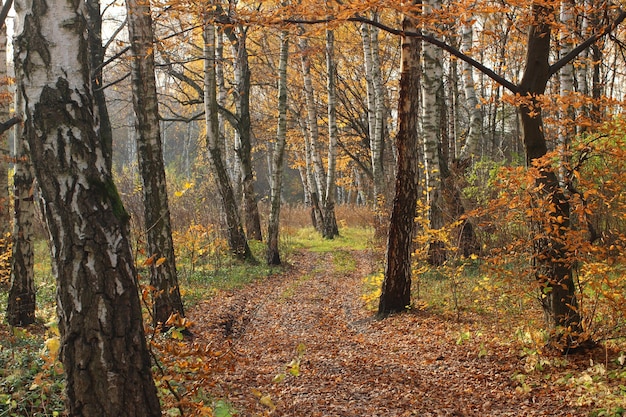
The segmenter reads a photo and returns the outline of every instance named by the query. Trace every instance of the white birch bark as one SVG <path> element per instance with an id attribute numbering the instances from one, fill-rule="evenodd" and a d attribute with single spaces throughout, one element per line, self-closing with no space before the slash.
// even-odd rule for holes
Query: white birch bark
<path id="1" fill-rule="evenodd" d="M 360 28 L 361 31 L 367 92 L 368 128 L 375 199 L 375 207 L 378 207 L 381 199 L 384 193 L 384 171 L 383 156 L 384 122 L 385 109 L 384 96 L 378 39 L 379 29 L 370 25 L 362 24 Z M 375 13 L 373 19 L 377 21 L 378 17 Z"/>
<path id="2" fill-rule="evenodd" d="M 469 113 L 469 126 L 467 136 L 464 144 L 459 154 L 459 160 L 465 160 L 471 158 L 477 154 L 483 134 L 482 130 L 483 124 L 483 114 L 477 97 L 474 79 L 474 74 L 473 67 L 464 61 L 462 65 L 464 92 L 467 106 Z M 471 22 L 464 24 L 462 30 L 461 47 L 461 51 L 469 55 L 473 45 L 473 26 Z"/>
<path id="3" fill-rule="evenodd" d="M 278 244 L 279 238 L 279 226 L 281 202 L 282 181 L 284 168 L 284 154 L 286 141 L 287 125 L 287 68 L 289 48 L 289 32 L 283 31 L 280 36 L 281 41 L 279 67 L 278 96 L 278 123 L 276 137 L 276 142 L 272 152 L 270 186 L 270 212 L 268 228 L 267 247 L 267 265 L 279 265 L 281 262 Z"/>
<path id="4" fill-rule="evenodd" d="M 573 120 L 575 116 L 572 105 L 568 104 L 574 90 L 574 64 L 571 62 L 562 67 L 558 74 L 559 78 L 559 94 L 562 101 L 559 108 L 559 114 L 560 122 L 558 126 L 558 135 L 557 139 L 558 151 L 560 156 L 559 173 L 559 181 L 567 194 L 567 170 L 569 146 L 570 141 L 569 136 L 574 133 L 571 128 Z M 574 40 L 572 26 L 574 23 L 574 17 L 573 13 L 574 5 L 572 0 L 562 0 L 560 7 L 560 23 L 561 23 L 559 35 L 559 57 L 563 58 L 572 50 Z"/>
<path id="5" fill-rule="evenodd" d="M 437 212 L 437 200 L 440 193 L 441 185 L 440 159 L 439 152 L 441 136 L 441 111 L 443 91 L 443 81 L 442 52 L 440 48 L 427 42 L 423 42 L 422 49 L 422 131 L 427 193 L 430 210 L 429 216 L 431 223 L 431 227 L 436 229 L 442 226 L 440 217 Z M 424 13 L 441 8 L 441 0 L 428 0 L 424 6 Z M 425 33 L 430 34 L 425 27 Z"/>
<path id="6" fill-rule="evenodd" d="M 336 66 L 334 58 L 334 32 L 331 30 L 326 30 L 326 52 L 327 74 L 327 89 L 328 101 L 327 105 L 328 119 L 328 135 L 329 139 L 328 148 L 327 171 L 325 196 L 324 207 L 324 220 L 323 237 L 331 239 L 338 234 L 338 228 L 334 211 L 336 187 L 336 168 L 337 146 L 338 135 L 336 111 Z"/>
<path id="7" fill-rule="evenodd" d="M 309 146 L 310 158 L 313 168 L 317 195 L 323 205 L 325 200 L 326 182 L 325 171 L 323 166 L 319 148 L 319 132 L 317 108 L 315 101 L 314 92 L 311 75 L 311 63 L 308 54 L 310 53 L 308 43 L 305 37 L 299 37 L 299 46 L 301 57 L 302 77 L 303 75 L 305 101 L 307 110 L 307 124 L 310 147 Z"/>
<path id="8" fill-rule="evenodd" d="M 6 242 L 2 242 L 10 228 L 11 222 L 9 198 L 8 168 L 9 166 L 9 151 L 8 132 L 0 134 L 0 248 L 6 248 Z M 7 46 L 7 40 L 6 23 L 0 29 L 0 123 L 6 122 L 9 118 L 10 96 L 8 87 L 7 60 L 6 50 Z M 2 6 L 2 2 L 0 2 L 0 7 Z"/>
<path id="9" fill-rule="evenodd" d="M 88 417 L 161 417 L 160 406 L 152 376 L 138 295 L 137 276 L 129 240 L 128 217 L 112 179 L 98 133 L 97 115 L 92 100 L 84 3 L 66 0 L 19 0 L 15 3 L 16 17 L 15 59 L 18 87 L 24 100 L 25 132 L 37 180 L 40 186 L 47 225 L 51 239 L 51 252 L 57 287 L 57 309 L 61 343 L 60 353 L 66 376 L 66 400 L 69 415 Z"/>

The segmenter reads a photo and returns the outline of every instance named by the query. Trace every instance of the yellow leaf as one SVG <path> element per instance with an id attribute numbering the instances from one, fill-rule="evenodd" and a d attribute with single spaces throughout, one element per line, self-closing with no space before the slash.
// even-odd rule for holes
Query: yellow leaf
<path id="1" fill-rule="evenodd" d="M 56 358 L 60 348 L 60 339 L 57 337 L 47 339 L 44 343 L 44 344 L 46 348 L 50 353 L 50 355 L 54 358 Z"/>
<path id="2" fill-rule="evenodd" d="M 155 265 L 156 267 L 157 265 L 157 267 L 163 264 L 166 260 L 166 258 L 164 257 L 159 258 L 156 262 Z"/>
<path id="3" fill-rule="evenodd" d="M 272 401 L 270 395 L 268 394 L 264 394 L 259 400 L 260 403 L 265 406 L 273 410 L 276 408 Z"/>

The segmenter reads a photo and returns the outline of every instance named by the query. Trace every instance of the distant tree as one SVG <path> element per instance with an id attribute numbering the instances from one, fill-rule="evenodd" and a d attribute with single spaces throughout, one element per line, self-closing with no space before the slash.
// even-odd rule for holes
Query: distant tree
<path id="1" fill-rule="evenodd" d="M 65 373 L 68 414 L 74 416 L 114 417 L 161 416 L 160 406 L 151 372 L 150 356 L 146 345 L 137 285 L 137 277 L 129 239 L 128 218 L 105 162 L 92 100 L 84 3 L 61 0 L 47 1 L 17 2 L 15 50 L 16 77 L 24 100 L 25 132 L 36 176 L 41 190 L 45 216 L 51 240 L 53 270 L 57 283 L 57 308 L 61 341 L 61 357 Z"/>
<path id="2" fill-rule="evenodd" d="M 336 82 L 337 70 L 335 61 L 334 42 L 334 30 L 326 30 L 326 37 L 327 97 L 328 133 L 328 147 L 326 184 L 324 204 L 322 236 L 330 240 L 339 234 L 335 213 L 337 161 L 337 149 L 338 133 L 336 111 Z"/>
<path id="3" fill-rule="evenodd" d="M 214 10 L 203 11 L 204 97 L 206 140 L 209 158 L 216 178 L 221 202 L 227 225 L 227 239 L 231 252 L 238 258 L 244 260 L 254 260 L 242 225 L 238 207 L 230 180 L 225 167 L 219 143 L 219 132 L 216 75 L 215 48 L 216 41 L 214 20 L 215 16 Z"/>
<path id="4" fill-rule="evenodd" d="M 268 226 L 267 247 L 266 259 L 268 265 L 279 265 L 281 262 L 278 244 L 279 242 L 281 197 L 284 166 L 284 156 L 287 128 L 287 68 L 289 49 L 289 35 L 287 31 L 282 31 L 280 36 L 281 40 L 279 65 L 278 94 L 278 124 L 276 136 L 276 141 L 272 151 L 271 177 L 270 180 L 270 213 Z"/>
<path id="5" fill-rule="evenodd" d="M 133 0 L 127 0 L 128 28 L 132 55 L 131 70 L 133 93 L 133 105 L 136 117 L 136 138 L 138 165 L 143 187 L 144 211 L 144 229 L 146 234 L 147 254 L 150 260 L 148 264 L 150 271 L 150 285 L 154 287 L 153 300 L 153 324 L 165 323 L 172 314 L 176 313 L 185 316 L 178 283 L 169 208 L 162 148 L 154 67 L 154 39 L 150 7 L 149 3 Z"/>

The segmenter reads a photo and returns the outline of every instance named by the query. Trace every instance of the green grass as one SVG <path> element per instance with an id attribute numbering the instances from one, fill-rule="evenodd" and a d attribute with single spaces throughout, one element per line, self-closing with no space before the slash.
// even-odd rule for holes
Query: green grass
<path id="1" fill-rule="evenodd" d="M 340 228 L 340 235 L 332 239 L 325 239 L 312 227 L 307 227 L 294 230 L 289 236 L 288 241 L 295 250 L 299 248 L 308 250 L 312 252 L 330 252 L 340 250 L 364 250 L 370 248 L 372 244 L 374 232 L 372 228 L 363 227 L 353 228 Z"/>

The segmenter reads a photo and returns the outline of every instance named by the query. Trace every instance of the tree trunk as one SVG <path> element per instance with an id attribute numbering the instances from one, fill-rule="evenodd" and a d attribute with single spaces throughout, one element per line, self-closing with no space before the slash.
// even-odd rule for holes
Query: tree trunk
<path id="1" fill-rule="evenodd" d="M 231 251 L 236 258 L 243 260 L 254 260 L 248 244 L 239 215 L 239 211 L 228 174 L 225 168 L 218 142 L 219 136 L 217 94 L 215 63 L 215 28 L 208 20 L 206 15 L 203 34 L 204 48 L 204 94 L 205 118 L 208 153 L 215 174 L 223 209 L 227 223 L 227 240 Z"/>
<path id="2" fill-rule="evenodd" d="M 32 2 L 17 2 L 15 57 L 17 77 L 25 106 L 25 133 L 44 204 L 46 221 L 52 241 L 53 272 L 57 281 L 57 301 L 61 339 L 61 357 L 66 375 L 68 415 L 103 417 L 161 416 L 159 401 L 151 372 L 149 352 L 146 345 L 137 285 L 137 277 L 129 241 L 128 217 L 106 165 L 94 115 L 86 35 L 86 19 L 83 3 L 58 0 L 46 3 L 36 0 Z"/>
<path id="3" fill-rule="evenodd" d="M 88 28 L 88 35 L 90 50 L 90 56 L 92 72 L 92 86 L 94 102 L 98 110 L 100 131 L 99 135 L 101 139 L 103 152 L 108 169 L 112 172 L 112 155 L 113 133 L 104 91 L 103 86 L 103 68 L 105 52 L 102 42 L 102 18 L 99 0 L 86 0 L 86 7 L 88 14 L 89 23 Z"/>
<path id="4" fill-rule="evenodd" d="M 1 133 L 0 136 L 0 253 L 5 253 L 8 249 L 8 240 L 6 236 L 11 229 L 11 216 L 10 212 L 8 172 L 9 164 L 9 144 L 8 133 Z M 1 26 L 0 29 L 0 122 L 3 123 L 9 119 L 10 102 L 9 83 L 7 68 L 7 58 L 6 54 L 7 42 L 7 37 L 6 24 L 0 21 Z M 4 2 L 0 2 L 1 7 Z"/>
<path id="5" fill-rule="evenodd" d="M 282 180 L 284 168 L 284 153 L 286 140 L 287 122 L 287 68 L 289 48 L 288 32 L 283 31 L 281 34 L 281 41 L 279 71 L 278 94 L 278 125 L 276 137 L 276 143 L 272 155 L 270 190 L 270 204 L 271 204 L 268 228 L 267 247 L 267 254 L 266 259 L 268 265 L 278 265 L 281 263 L 278 244 L 279 242 L 279 225 L 281 202 Z"/>
<path id="6" fill-rule="evenodd" d="M 7 322 L 13 326 L 26 326 L 35 322 L 36 294 L 34 280 L 34 261 L 33 226 L 35 215 L 34 188 L 35 187 L 34 176 L 30 157 L 26 151 L 22 126 L 18 125 L 15 130 L 14 139 L 15 158 L 13 179 L 14 191 L 12 248 L 11 267 L 11 282 L 8 299 L 7 314 Z M 16 110 L 23 115 L 23 104 L 18 90 L 16 102 Z"/>
<path id="7" fill-rule="evenodd" d="M 143 190 L 146 240 L 148 256 L 156 261 L 150 264 L 150 285 L 155 289 L 153 295 L 153 321 L 155 325 L 167 322 L 170 315 L 176 313 L 184 317 L 184 312 L 178 284 L 169 210 L 159 122 L 158 104 L 154 66 L 152 21 L 149 3 L 127 0 L 128 26 L 132 55 L 131 72 L 133 91 L 133 104 L 136 116 L 138 166 L 142 180 Z"/>
<path id="8" fill-rule="evenodd" d="M 317 109 L 315 101 L 310 67 L 311 67 L 310 59 L 308 55 L 310 52 L 307 40 L 303 37 L 299 38 L 299 46 L 301 57 L 302 74 L 304 83 L 304 94 L 307 112 L 307 118 L 308 144 L 309 142 L 308 151 L 311 164 L 313 168 L 314 182 L 311 186 L 312 193 L 316 198 L 312 198 L 313 202 L 324 207 L 325 202 L 326 180 L 319 148 L 319 133 Z M 321 232 L 323 231 L 323 216 L 316 225 L 316 229 Z M 321 214 L 321 208 L 317 209 Z"/>
<path id="9" fill-rule="evenodd" d="M 377 226 L 384 222 L 385 192 L 385 176 L 383 158 L 384 132 L 384 118 L 385 110 L 384 97 L 378 38 L 379 28 L 362 23 L 360 31 L 362 38 L 367 98 L 367 109 L 368 131 L 374 192 L 374 208 Z M 374 14 L 373 19 L 377 20 L 378 16 Z M 382 227 L 376 227 L 378 233 Z"/>
<path id="10" fill-rule="evenodd" d="M 477 96 L 475 87 L 473 67 L 463 60 L 462 70 L 463 74 L 463 81 L 466 103 L 470 116 L 468 133 L 464 144 L 459 154 L 459 159 L 462 161 L 469 159 L 476 155 L 479 149 L 483 135 L 482 129 L 483 127 L 483 114 Z M 462 50 L 465 52 L 471 50 L 473 43 L 473 27 L 471 23 L 468 23 L 463 26 L 462 33 Z"/>
<path id="11" fill-rule="evenodd" d="M 424 157 L 426 177 L 426 185 L 429 211 L 428 216 L 431 229 L 435 230 L 444 227 L 442 193 L 442 183 L 441 174 L 443 162 L 441 158 L 442 113 L 443 99 L 443 79 L 442 52 L 439 47 L 424 41 L 422 55 L 423 70 L 421 83 L 423 104 L 422 109 L 422 129 L 424 148 Z M 431 265 L 441 265 L 446 259 L 445 243 L 437 240 L 430 243 L 428 260 Z M 430 0 L 424 8 L 424 13 L 431 13 L 439 9 L 441 5 L 441 0 Z"/>
<path id="12" fill-rule="evenodd" d="M 533 250 L 533 261 L 535 268 L 535 275 L 542 289 L 542 304 L 548 323 L 554 331 L 555 341 L 569 347 L 582 342 L 582 323 L 572 273 L 571 256 L 565 244 L 565 232 L 570 228 L 570 205 L 561 188 L 556 174 L 545 166 L 536 182 L 535 204 L 547 200 L 547 205 L 555 208 L 545 213 L 545 219 L 532 219 L 535 236 Z M 547 146 L 544 134 L 541 105 L 538 101 L 540 95 L 544 93 L 550 74 L 549 64 L 551 33 L 550 19 L 555 11 L 550 8 L 535 3 L 532 8 L 533 23 L 529 31 L 525 68 L 520 88 L 524 102 L 520 107 L 524 142 L 526 150 L 526 161 L 529 166 L 547 153 Z M 544 230 L 552 230 L 547 235 Z"/>
<path id="13" fill-rule="evenodd" d="M 254 186 L 254 175 L 251 156 L 251 139 L 250 96 L 250 73 L 246 43 L 246 29 L 240 27 L 237 35 L 233 27 L 226 27 L 225 31 L 230 41 L 233 54 L 236 58 L 234 63 L 235 77 L 235 100 L 238 116 L 237 129 L 239 136 L 238 146 L 236 146 L 236 151 L 241 167 L 244 223 L 248 239 L 262 240 L 261 224 Z"/>
<path id="14" fill-rule="evenodd" d="M 338 132 L 336 120 L 336 66 L 334 60 L 334 34 L 332 30 L 327 30 L 326 35 L 327 84 L 328 104 L 328 133 L 329 137 L 326 186 L 324 204 L 324 214 L 323 238 L 332 239 L 339 234 L 334 208 L 335 204 L 336 182 L 335 184 L 336 168 L 337 140 Z"/>
<path id="15" fill-rule="evenodd" d="M 412 37 L 406 35 L 402 40 L 402 62 L 398 106 L 398 116 L 399 128 L 396 140 L 398 152 L 398 163 L 395 194 L 393 202 L 387 245 L 385 272 L 381 295 L 379 300 L 378 315 L 382 317 L 406 310 L 411 304 L 411 248 L 418 190 L 417 179 L 418 140 L 417 135 L 418 124 L 420 72 L 419 64 L 420 60 L 419 41 Z M 416 31 L 416 26 L 414 21 L 405 15 L 402 26 L 404 31 Z"/>

